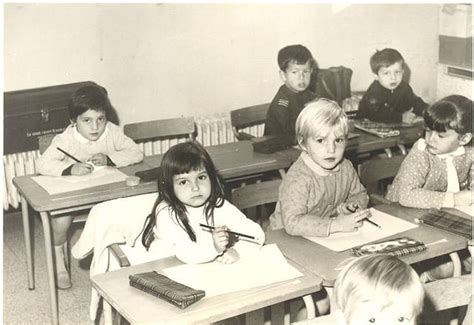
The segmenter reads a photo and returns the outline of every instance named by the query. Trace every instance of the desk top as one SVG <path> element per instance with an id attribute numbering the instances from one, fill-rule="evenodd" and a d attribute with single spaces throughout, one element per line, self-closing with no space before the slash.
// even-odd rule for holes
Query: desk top
<path id="1" fill-rule="evenodd" d="M 254 288 L 207 298 L 204 298 L 183 310 L 158 298 L 129 286 L 128 275 L 154 270 L 159 271 L 163 269 L 182 264 L 174 257 L 169 257 L 164 259 L 120 269 L 92 277 L 92 285 L 116 310 L 132 324 L 143 324 L 147 323 L 166 324 L 210 323 L 225 319 L 315 292 L 321 289 L 321 279 L 311 272 L 291 261 L 289 262 L 305 275 L 299 278 Z"/>
<path id="2" fill-rule="evenodd" d="M 285 229 L 266 231 L 266 239 L 267 243 L 276 243 L 284 255 L 291 260 L 314 272 L 323 278 L 323 284 L 331 286 L 336 278 L 339 271 L 338 265 L 344 264 L 345 261 L 354 257 L 349 250 L 342 252 L 335 252 L 325 247 L 310 241 L 300 236 L 290 236 L 283 230 Z M 401 259 L 410 264 L 447 254 L 463 249 L 467 247 L 467 240 L 459 236 L 437 229 L 424 225 L 418 227 L 402 233 L 396 234 L 387 238 L 396 238 L 402 236 L 407 236 L 423 242 L 427 244 L 435 242 L 439 240 L 445 239 L 448 241 L 430 246 L 426 251 L 401 257 Z M 427 210 L 419 209 L 407 208 L 396 205 L 383 205 L 375 208 L 392 215 L 414 223 L 414 218 L 419 218 Z"/>
<path id="3" fill-rule="evenodd" d="M 77 207 L 90 207 L 99 202 L 119 198 L 149 193 L 157 191 L 157 182 L 141 182 L 136 186 L 127 186 L 125 181 L 59 194 L 51 195 L 27 175 L 13 178 L 13 183 L 35 211 L 49 211 L 53 214 L 64 213 L 77 210 Z M 219 172 L 224 179 L 230 179 L 235 177 L 244 176 L 275 170 L 288 167 L 292 162 L 289 157 L 276 154 L 263 154 L 254 152 L 250 141 L 240 141 L 235 143 L 223 144 L 206 148 L 210 154 Z M 146 156 L 144 161 L 137 164 L 119 169 L 127 175 L 134 175 L 135 172 L 156 167 L 161 163 L 162 155 Z"/>

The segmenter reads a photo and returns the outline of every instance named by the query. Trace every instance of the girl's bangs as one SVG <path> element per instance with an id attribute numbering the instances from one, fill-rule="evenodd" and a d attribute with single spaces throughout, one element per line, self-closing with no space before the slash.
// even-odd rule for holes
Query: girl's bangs
<path id="1" fill-rule="evenodd" d="M 177 156 L 175 160 L 172 163 L 172 175 L 188 173 L 195 170 L 205 169 L 205 162 L 203 158 L 198 153 L 194 152 L 186 152 Z"/>

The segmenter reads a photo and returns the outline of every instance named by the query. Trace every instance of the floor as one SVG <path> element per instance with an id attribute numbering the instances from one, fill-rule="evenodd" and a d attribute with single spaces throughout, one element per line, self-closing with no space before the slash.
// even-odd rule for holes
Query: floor
<path id="1" fill-rule="evenodd" d="M 27 279 L 25 250 L 21 213 L 5 213 L 3 220 L 3 272 L 3 324 L 50 324 L 51 316 L 44 243 L 41 222 L 39 218 L 35 218 L 34 237 L 35 244 L 34 249 L 35 281 L 35 290 L 28 290 Z M 91 324 L 89 317 L 89 302 L 91 287 L 89 276 L 90 259 L 82 261 L 71 259 L 73 288 L 66 290 L 58 290 L 60 324 Z M 76 224 L 71 229 L 72 243 L 77 240 L 84 224 Z"/>

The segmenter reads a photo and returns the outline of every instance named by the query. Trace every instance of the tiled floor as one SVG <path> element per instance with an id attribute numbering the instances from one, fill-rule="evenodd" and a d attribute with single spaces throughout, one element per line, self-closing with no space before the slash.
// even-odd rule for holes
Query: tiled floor
<path id="1" fill-rule="evenodd" d="M 51 324 L 51 312 L 47 277 L 43 233 L 40 219 L 35 217 L 34 238 L 34 258 L 36 286 L 34 290 L 28 290 L 27 279 L 25 251 L 21 213 L 6 213 L 3 220 L 3 324 Z M 71 259 L 73 288 L 66 290 L 58 290 L 60 320 L 61 324 L 91 324 L 89 317 L 89 302 L 91 286 L 89 278 L 89 271 L 90 259 L 82 261 Z M 78 224 L 73 226 L 72 232 L 72 243 L 77 239 L 84 224 Z"/>

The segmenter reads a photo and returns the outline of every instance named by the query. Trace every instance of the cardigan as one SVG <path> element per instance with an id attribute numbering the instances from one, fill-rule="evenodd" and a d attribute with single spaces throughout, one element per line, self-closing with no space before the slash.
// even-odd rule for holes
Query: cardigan
<path id="1" fill-rule="evenodd" d="M 369 200 L 365 188 L 360 182 L 359 178 L 351 162 L 344 158 L 338 166 L 338 170 L 323 176 L 314 168 L 310 167 L 312 160 L 304 151 L 294 164 L 290 167 L 279 188 L 279 196 L 275 211 L 270 218 L 270 229 L 279 229 L 284 228 L 289 235 L 310 236 L 329 236 L 330 219 L 337 214 L 337 207 L 341 204 L 347 202 L 354 202 L 361 208 L 366 208 Z"/>

